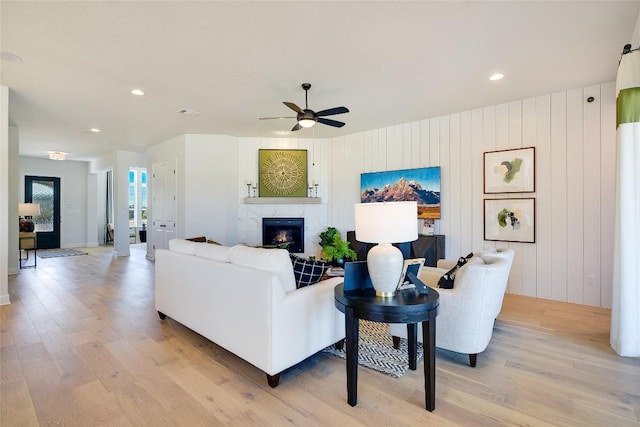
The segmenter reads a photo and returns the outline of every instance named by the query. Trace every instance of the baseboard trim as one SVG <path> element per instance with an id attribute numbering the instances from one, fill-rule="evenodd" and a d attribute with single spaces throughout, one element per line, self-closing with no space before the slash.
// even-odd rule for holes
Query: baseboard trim
<path id="1" fill-rule="evenodd" d="M 5 295 L 0 295 L 0 305 L 7 305 L 11 304 L 10 298 L 9 294 L 3 294 Z"/>

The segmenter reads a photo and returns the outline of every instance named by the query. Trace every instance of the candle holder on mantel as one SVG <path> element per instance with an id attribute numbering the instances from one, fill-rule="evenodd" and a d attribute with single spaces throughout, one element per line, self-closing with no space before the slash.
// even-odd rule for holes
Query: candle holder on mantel
<path id="1" fill-rule="evenodd" d="M 246 183 L 247 187 L 247 197 L 251 197 L 251 192 L 250 194 L 251 187 L 251 183 L 249 182 Z"/>
<path id="2" fill-rule="evenodd" d="M 314 183 L 314 197 L 318 198 L 318 183 Z"/>
<path id="3" fill-rule="evenodd" d="M 308 186 L 308 197 L 313 197 L 313 187 L 310 183 Z"/>
<path id="4" fill-rule="evenodd" d="M 253 196 L 254 198 L 258 196 L 256 195 L 257 187 L 257 182 L 254 182 L 252 186 L 253 194 Z"/>

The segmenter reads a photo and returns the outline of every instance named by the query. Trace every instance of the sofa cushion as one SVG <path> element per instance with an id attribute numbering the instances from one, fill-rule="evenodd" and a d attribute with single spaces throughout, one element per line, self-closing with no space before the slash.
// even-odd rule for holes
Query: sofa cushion
<path id="1" fill-rule="evenodd" d="M 296 289 L 295 279 L 292 264 L 287 250 L 279 249 L 274 249 L 254 248 L 241 245 L 237 245 L 229 248 L 229 258 L 231 263 L 254 268 L 274 273 L 278 276 L 284 291 L 287 292 Z"/>
<path id="2" fill-rule="evenodd" d="M 201 243 L 196 246 L 195 251 L 195 255 L 198 256 L 215 260 L 225 262 L 230 262 L 229 254 L 230 248 L 225 246 L 220 245 L 212 244 Z"/>
<path id="3" fill-rule="evenodd" d="M 190 255 L 195 255 L 196 249 L 201 244 L 195 242 L 184 239 L 171 239 L 169 242 L 169 248 L 171 251 L 185 254 Z"/>
<path id="4" fill-rule="evenodd" d="M 318 283 L 332 264 L 320 261 L 304 259 L 293 254 L 290 254 L 295 280 L 296 288 L 300 288 Z"/>

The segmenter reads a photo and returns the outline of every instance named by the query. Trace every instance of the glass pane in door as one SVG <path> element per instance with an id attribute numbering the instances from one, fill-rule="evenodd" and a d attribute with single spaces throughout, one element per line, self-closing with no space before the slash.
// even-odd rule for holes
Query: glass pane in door
<path id="1" fill-rule="evenodd" d="M 33 222 L 35 223 L 35 232 L 50 232 L 54 231 L 54 226 L 53 222 L 54 218 L 54 183 L 51 181 L 38 181 L 34 180 L 32 183 L 32 203 L 36 203 L 40 204 L 40 215 L 33 218 Z"/>

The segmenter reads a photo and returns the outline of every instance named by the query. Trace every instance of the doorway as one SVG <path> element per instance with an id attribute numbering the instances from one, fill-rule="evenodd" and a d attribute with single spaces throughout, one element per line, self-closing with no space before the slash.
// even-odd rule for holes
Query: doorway
<path id="1" fill-rule="evenodd" d="M 37 245 L 38 249 L 51 249 L 60 247 L 60 178 L 51 177 L 29 176 L 25 176 L 25 202 L 30 203 L 36 203 L 40 204 L 40 215 L 33 218 L 37 235 Z"/>

